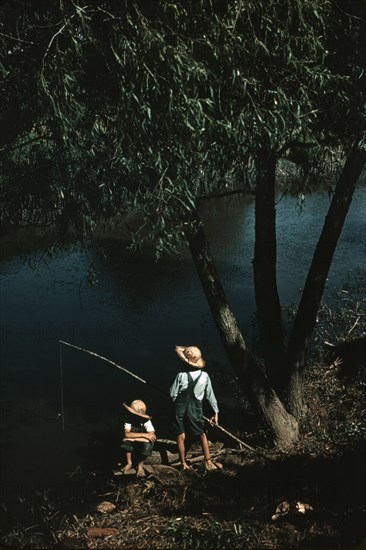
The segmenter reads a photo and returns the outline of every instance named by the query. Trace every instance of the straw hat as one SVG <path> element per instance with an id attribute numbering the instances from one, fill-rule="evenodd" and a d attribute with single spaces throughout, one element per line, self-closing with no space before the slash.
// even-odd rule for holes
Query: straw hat
<path id="1" fill-rule="evenodd" d="M 123 403 L 123 407 L 131 413 L 135 415 L 148 420 L 152 418 L 146 414 L 146 405 L 143 401 L 139 400 L 134 400 L 129 407 L 126 403 Z"/>
<path id="2" fill-rule="evenodd" d="M 203 368 L 205 365 L 205 361 L 203 360 L 201 352 L 199 348 L 192 346 L 175 346 L 175 350 L 180 359 L 185 363 L 193 367 L 198 368 Z"/>

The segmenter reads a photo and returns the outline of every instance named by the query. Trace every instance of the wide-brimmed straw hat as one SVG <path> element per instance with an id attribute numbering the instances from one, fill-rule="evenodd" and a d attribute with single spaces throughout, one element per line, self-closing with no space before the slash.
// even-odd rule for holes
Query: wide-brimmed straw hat
<path id="1" fill-rule="evenodd" d="M 203 368 L 205 365 L 205 361 L 203 360 L 201 352 L 199 348 L 194 346 L 175 346 L 175 350 L 180 359 L 185 363 L 195 368 Z"/>
<path id="2" fill-rule="evenodd" d="M 135 415 L 148 420 L 152 418 L 146 414 L 146 410 L 147 408 L 145 403 L 141 400 L 134 400 L 131 404 L 130 406 L 125 403 L 123 403 L 123 407 L 131 413 Z"/>

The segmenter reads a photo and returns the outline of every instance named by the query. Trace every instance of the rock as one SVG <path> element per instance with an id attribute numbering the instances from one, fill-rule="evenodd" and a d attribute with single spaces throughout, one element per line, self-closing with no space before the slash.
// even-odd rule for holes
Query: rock
<path id="1" fill-rule="evenodd" d="M 116 507 L 113 503 L 106 501 L 104 501 L 100 503 L 96 508 L 99 512 L 105 513 L 109 513 L 116 509 Z"/>
<path id="2" fill-rule="evenodd" d="M 167 451 L 168 464 L 170 464 L 179 460 L 179 456 L 178 453 L 174 453 Z"/>
<path id="3" fill-rule="evenodd" d="M 87 536 L 90 537 L 97 538 L 113 536 L 118 535 L 119 533 L 118 529 L 114 528 L 93 527 L 87 530 Z"/>
<path id="4" fill-rule="evenodd" d="M 288 514 L 290 510 L 290 504 L 286 501 L 282 502 L 277 506 L 274 516 L 273 514 L 271 520 L 275 521 L 281 517 L 282 517 Z"/>
<path id="5" fill-rule="evenodd" d="M 182 476 L 180 472 L 174 468 L 170 466 L 164 465 L 159 465 L 151 466 L 153 465 L 148 465 L 144 467 L 147 474 L 149 474 L 149 479 L 154 481 L 166 487 L 172 486 L 175 487 L 179 485 L 186 485 L 186 479 Z"/>
<path id="6" fill-rule="evenodd" d="M 304 514 L 307 512 L 312 511 L 313 511 L 313 507 L 310 505 L 306 503 L 303 503 L 299 501 L 296 504 L 296 508 L 299 513 Z"/>
<path id="7" fill-rule="evenodd" d="M 146 459 L 145 464 L 160 464 L 162 463 L 162 459 L 161 452 L 157 451 L 153 451 L 151 455 Z"/>
<path id="8" fill-rule="evenodd" d="M 300 501 L 295 502 L 297 503 L 284 501 L 277 506 L 274 516 L 273 514 L 271 520 L 275 521 L 282 517 L 290 515 L 293 517 L 299 514 L 303 515 L 309 512 L 313 511 L 313 507 L 307 503 L 303 503 Z"/>
<path id="9" fill-rule="evenodd" d="M 114 470 L 113 471 L 114 476 L 121 476 L 136 475 L 136 470 L 133 468 L 132 468 L 126 472 L 123 472 L 122 469 L 118 469 Z"/>

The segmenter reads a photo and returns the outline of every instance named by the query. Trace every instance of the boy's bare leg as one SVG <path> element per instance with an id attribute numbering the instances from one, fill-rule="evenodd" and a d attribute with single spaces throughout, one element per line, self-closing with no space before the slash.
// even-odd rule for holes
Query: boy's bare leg
<path id="1" fill-rule="evenodd" d="M 205 433 L 202 433 L 200 437 L 201 437 L 201 444 L 204 456 L 205 462 L 205 466 L 207 470 L 215 470 L 220 469 L 222 468 L 222 464 L 218 463 L 213 463 L 210 457 L 210 452 L 207 437 Z"/>
<path id="2" fill-rule="evenodd" d="M 179 458 L 183 469 L 190 469 L 190 467 L 187 463 L 185 457 L 185 433 L 182 433 L 177 436 L 177 443 Z"/>
<path id="3" fill-rule="evenodd" d="M 139 477 L 145 477 L 145 472 L 143 466 L 145 459 L 144 459 L 139 462 L 138 461 L 137 467 L 137 471 L 136 476 Z"/>
<path id="4" fill-rule="evenodd" d="M 132 452 L 126 452 L 126 464 L 122 469 L 123 472 L 125 473 L 131 469 L 132 467 Z"/>

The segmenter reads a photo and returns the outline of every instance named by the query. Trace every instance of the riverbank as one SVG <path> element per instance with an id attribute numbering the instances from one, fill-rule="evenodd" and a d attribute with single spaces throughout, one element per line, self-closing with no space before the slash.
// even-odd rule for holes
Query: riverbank
<path id="1" fill-rule="evenodd" d="M 31 496 L 23 504 L 28 514 L 20 525 L 16 517 L 8 518 L 7 530 L 2 524 L 1 541 L 6 547 L 23 548 L 215 548 L 267 549 L 361 548 L 366 536 L 366 500 L 364 467 L 366 454 L 364 391 L 366 376 L 363 367 L 347 378 L 340 366 L 323 362 L 311 368 L 307 386 L 309 410 L 299 443 L 286 454 L 261 446 L 262 435 L 258 433 L 243 438 L 264 455 L 259 455 L 233 445 L 227 440 L 221 442 L 218 458 L 225 468 L 221 471 L 207 473 L 201 461 L 192 461 L 192 472 L 182 472 L 176 467 L 150 465 L 145 479 L 138 479 L 133 475 L 115 476 L 112 471 L 83 471 L 77 468 L 66 477 L 65 485 L 77 482 L 81 490 L 76 494 L 62 495 L 49 492 Z M 114 506 L 100 505 L 108 501 Z"/>
<path id="2" fill-rule="evenodd" d="M 193 472 L 174 475 L 151 474 L 144 480 L 138 480 L 133 476 L 125 476 L 117 481 L 109 481 L 103 484 L 101 479 L 84 480 L 91 490 L 84 502 L 71 504 L 46 501 L 42 507 L 47 510 L 42 523 L 35 524 L 4 538 L 4 544 L 18 548 L 204 548 L 290 549 L 303 548 L 352 548 L 365 538 L 365 504 L 359 483 L 365 457 L 365 447 L 336 457 L 309 457 L 300 453 L 279 457 L 271 455 L 273 462 L 268 463 L 228 450 L 219 458 L 225 466 L 223 472 L 206 474 L 202 466 L 196 466 Z M 110 513 L 102 513 L 96 508 L 106 501 L 116 506 Z M 282 513 L 275 519 L 277 509 L 283 509 Z"/>

